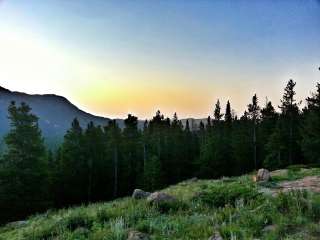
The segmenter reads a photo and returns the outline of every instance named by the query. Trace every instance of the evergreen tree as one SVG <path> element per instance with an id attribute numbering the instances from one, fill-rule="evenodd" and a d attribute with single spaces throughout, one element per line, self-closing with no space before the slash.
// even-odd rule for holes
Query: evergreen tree
<path id="1" fill-rule="evenodd" d="M 220 121 L 222 119 L 223 115 L 222 113 L 221 115 L 221 110 L 220 101 L 218 98 L 216 105 L 215 104 L 214 114 L 214 118 L 216 121 Z"/>
<path id="2" fill-rule="evenodd" d="M 84 154 L 87 164 L 87 199 L 88 202 L 103 200 L 108 196 L 107 191 L 100 191 L 108 186 L 107 181 L 106 174 L 108 171 L 106 164 L 105 149 L 105 145 L 104 134 L 100 126 L 95 126 L 93 122 L 90 122 L 87 127 L 84 133 Z"/>
<path id="3" fill-rule="evenodd" d="M 225 122 L 229 125 L 231 124 L 232 120 L 232 116 L 231 105 L 229 101 L 228 101 L 226 106 L 225 117 Z"/>
<path id="4" fill-rule="evenodd" d="M 120 195 L 119 194 L 119 170 L 120 162 L 119 160 L 121 156 L 120 155 L 120 147 L 122 140 L 121 130 L 118 126 L 115 120 L 110 120 L 108 125 L 105 129 L 106 135 L 108 140 L 107 143 L 108 154 L 109 152 L 111 157 L 112 155 L 113 169 L 113 197 L 115 198 Z"/>
<path id="5" fill-rule="evenodd" d="M 284 96 L 283 94 L 283 99 L 281 100 L 282 106 L 281 104 L 280 108 L 282 111 L 282 113 L 288 122 L 289 126 L 289 140 L 288 138 L 289 144 L 288 142 L 289 148 L 289 164 L 293 164 L 293 157 L 294 139 L 295 129 L 294 122 L 297 117 L 299 113 L 299 109 L 295 99 L 293 98 L 296 94 L 295 90 L 294 92 L 294 86 L 295 88 L 296 84 L 292 79 L 290 79 L 285 89 Z"/>
<path id="6" fill-rule="evenodd" d="M 143 169 L 142 155 L 141 148 L 142 150 L 141 143 L 141 138 L 140 133 L 138 130 L 138 118 L 130 114 L 129 114 L 127 118 L 124 122 L 125 126 L 123 132 L 122 154 L 123 156 L 124 165 L 126 165 L 126 170 L 123 171 L 127 173 L 128 184 L 127 191 L 131 191 L 138 186 L 138 180 L 137 176 Z"/>
<path id="7" fill-rule="evenodd" d="M 294 88 L 296 84 L 293 80 L 290 79 L 285 88 L 282 100 L 281 101 L 281 106 L 278 107 L 281 109 L 281 114 L 274 132 L 270 137 L 268 145 L 268 153 L 265 161 L 267 165 L 273 165 L 269 163 L 277 162 L 279 166 L 286 166 L 295 163 L 301 163 L 302 156 L 301 155 L 301 149 L 299 143 L 301 138 L 299 130 L 300 126 L 299 127 L 300 119 L 299 112 L 299 108 L 294 97 L 296 93 L 295 94 Z M 277 161 L 274 159 L 278 159 Z"/>
<path id="8" fill-rule="evenodd" d="M 85 157 L 85 147 L 84 136 L 83 131 L 78 120 L 74 119 L 71 125 L 71 128 L 69 129 L 64 137 L 64 141 L 61 147 L 60 179 L 61 183 L 61 205 L 69 205 L 78 204 L 83 202 L 87 202 L 88 197 L 88 193 L 84 190 L 87 185 L 88 163 Z"/>
<path id="9" fill-rule="evenodd" d="M 262 160 L 266 159 L 268 151 L 267 148 L 269 140 L 275 129 L 278 119 L 278 114 L 270 101 L 267 100 L 265 105 L 261 110 L 261 121 L 259 125 L 259 129 L 258 140 L 260 148 L 259 147 L 260 150 L 259 155 Z"/>
<path id="10" fill-rule="evenodd" d="M 48 171 L 47 156 L 41 132 L 38 126 L 38 117 L 31 113 L 31 109 L 27 104 L 23 103 L 19 106 L 12 102 L 8 109 L 11 130 L 5 137 L 5 141 L 7 149 L 0 164 L 0 197 L 1 217 L 0 221 L 11 220 L 24 217 L 36 211 L 44 211 L 48 206 Z"/>
<path id="11" fill-rule="evenodd" d="M 258 165 L 257 158 L 257 125 L 260 115 L 260 108 L 258 104 L 258 99 L 256 93 L 252 98 L 252 104 L 251 102 L 248 106 L 248 114 L 250 119 L 252 123 L 252 140 L 253 150 L 253 154 L 254 166 L 256 170 Z"/>
<path id="12" fill-rule="evenodd" d="M 316 93 L 312 94 L 312 96 L 307 98 L 307 108 L 305 112 L 305 117 L 304 122 L 301 133 L 302 135 L 302 140 L 301 144 L 303 152 L 305 157 L 309 163 L 320 163 L 320 84 L 317 82 L 317 89 Z"/>

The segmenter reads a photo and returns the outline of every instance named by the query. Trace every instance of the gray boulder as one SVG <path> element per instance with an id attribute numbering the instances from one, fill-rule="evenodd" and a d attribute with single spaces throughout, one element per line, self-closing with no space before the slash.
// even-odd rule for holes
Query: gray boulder
<path id="1" fill-rule="evenodd" d="M 139 189 L 135 189 L 132 195 L 132 198 L 135 199 L 145 199 L 149 197 L 151 193 L 143 191 L 144 190 Z"/>
<path id="2" fill-rule="evenodd" d="M 25 227 L 28 223 L 28 221 L 17 221 L 15 222 L 11 222 L 6 225 L 7 227 L 12 228 L 20 228 Z"/>
<path id="3" fill-rule="evenodd" d="M 270 172 L 266 169 L 259 169 L 256 176 L 256 182 L 266 182 L 270 180 L 271 178 Z"/>
<path id="4" fill-rule="evenodd" d="M 176 202 L 177 200 L 176 198 L 168 194 L 160 192 L 154 192 L 156 193 L 152 193 L 147 199 L 148 202 L 152 204 L 159 204 L 171 202 Z"/>
<path id="5" fill-rule="evenodd" d="M 128 236 L 127 240 L 150 240 L 150 239 L 148 235 L 137 231 L 130 231 L 128 235 Z"/>

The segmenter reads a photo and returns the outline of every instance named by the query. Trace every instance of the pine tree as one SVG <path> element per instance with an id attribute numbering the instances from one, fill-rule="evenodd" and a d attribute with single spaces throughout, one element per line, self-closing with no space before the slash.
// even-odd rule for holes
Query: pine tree
<path id="1" fill-rule="evenodd" d="M 138 179 L 137 177 L 140 171 L 141 172 L 143 168 L 142 155 L 141 148 L 142 150 L 141 143 L 141 138 L 140 133 L 138 130 L 138 118 L 130 114 L 129 113 L 128 117 L 124 120 L 125 126 L 123 130 L 123 140 L 122 153 L 123 157 L 124 165 L 126 165 L 126 170 L 128 181 L 127 191 L 131 191 L 138 186 Z"/>
<path id="2" fill-rule="evenodd" d="M 216 121 L 220 121 L 222 119 L 223 115 L 222 113 L 221 115 L 221 110 L 220 101 L 218 98 L 216 105 L 215 104 L 214 114 L 214 118 Z"/>
<path id="3" fill-rule="evenodd" d="M 48 171 L 47 156 L 41 132 L 38 126 L 38 117 L 31 113 L 31 109 L 27 104 L 23 103 L 19 106 L 12 102 L 8 109 L 11 130 L 5 137 L 5 141 L 7 149 L 1 162 L 0 171 L 0 195 L 1 217 L 0 221 L 7 220 L 13 220 L 27 215 L 36 211 L 43 211 L 48 205 Z"/>
<path id="4" fill-rule="evenodd" d="M 307 108 L 305 112 L 305 117 L 304 122 L 301 133 L 302 135 L 302 140 L 301 144 L 304 155 L 309 163 L 320 163 L 320 84 L 317 82 L 317 89 L 316 93 L 312 94 L 312 96 L 307 98 Z"/>
<path id="5" fill-rule="evenodd" d="M 71 128 L 69 129 L 64 137 L 64 140 L 61 147 L 61 169 L 60 173 L 61 185 L 61 197 L 63 205 L 70 205 L 82 203 L 87 201 L 88 196 L 86 191 L 84 190 L 87 185 L 88 163 L 85 157 L 85 147 L 84 136 L 83 131 L 78 120 L 74 119 L 71 125 Z"/>
<path id="6" fill-rule="evenodd" d="M 267 145 L 270 138 L 275 129 L 278 119 L 278 114 L 270 101 L 267 100 L 265 105 L 263 109 L 261 109 L 261 121 L 259 125 L 259 129 L 258 140 L 260 147 L 260 159 L 264 160 L 267 156 Z"/>
<path id="7" fill-rule="evenodd" d="M 295 141 L 294 136 L 296 128 L 294 125 L 295 125 L 295 121 L 299 113 L 299 109 L 295 99 L 293 98 L 296 94 L 295 90 L 294 92 L 294 87 L 296 86 L 296 82 L 295 82 L 291 79 L 290 79 L 286 86 L 284 94 L 282 99 L 280 108 L 282 111 L 282 113 L 287 120 L 289 125 L 289 140 L 288 138 L 289 144 L 288 142 L 289 148 L 289 164 L 293 164 L 293 159 L 294 143 L 295 145 L 294 139 Z"/>
<path id="8" fill-rule="evenodd" d="M 113 197 L 116 198 L 119 194 L 119 170 L 120 148 L 119 150 L 122 141 L 121 130 L 118 126 L 115 120 L 110 120 L 108 125 L 105 129 L 106 134 L 108 139 L 107 146 L 112 157 L 113 165 Z"/>
<path id="9" fill-rule="evenodd" d="M 282 100 L 281 101 L 281 106 L 278 107 L 281 109 L 281 114 L 280 116 L 273 134 L 270 137 L 267 149 L 268 149 L 265 164 L 273 165 L 269 163 L 277 162 L 279 166 L 284 167 L 291 164 L 296 163 L 301 163 L 302 156 L 301 155 L 301 149 L 298 144 L 301 139 L 299 128 L 300 119 L 299 110 L 297 102 L 296 104 L 294 87 L 296 86 L 296 83 L 290 79 L 285 88 Z M 277 161 L 274 159 L 278 159 Z"/>
<path id="10" fill-rule="evenodd" d="M 232 120 L 232 116 L 231 105 L 229 101 L 228 101 L 226 106 L 225 117 L 225 121 L 227 124 L 231 124 Z"/>
<path id="11" fill-rule="evenodd" d="M 87 163 L 87 202 L 102 200 L 107 197 L 107 191 L 101 191 L 102 188 L 103 190 L 106 186 L 107 179 L 106 177 L 107 169 L 106 165 L 105 148 L 104 134 L 100 126 L 95 126 L 93 122 L 90 122 L 87 127 L 84 133 L 84 150 L 83 148 L 85 158 Z"/>
<path id="12" fill-rule="evenodd" d="M 251 102 L 248 106 L 248 113 L 249 117 L 252 122 L 252 130 L 253 128 L 252 135 L 253 152 L 254 166 L 256 170 L 258 165 L 257 158 L 257 137 L 256 132 L 257 134 L 257 125 L 260 115 L 260 108 L 258 104 L 258 99 L 256 93 L 252 98 L 252 104 Z"/>

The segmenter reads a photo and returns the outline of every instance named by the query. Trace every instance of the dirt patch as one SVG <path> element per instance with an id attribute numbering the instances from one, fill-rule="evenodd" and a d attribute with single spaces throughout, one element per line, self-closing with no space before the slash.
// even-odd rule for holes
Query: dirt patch
<path id="1" fill-rule="evenodd" d="M 283 192 L 287 192 L 293 190 L 311 190 L 309 191 L 320 193 L 320 176 L 309 176 L 302 179 L 297 180 L 293 181 L 285 181 L 278 184 L 279 188 L 280 188 L 279 191 Z"/>

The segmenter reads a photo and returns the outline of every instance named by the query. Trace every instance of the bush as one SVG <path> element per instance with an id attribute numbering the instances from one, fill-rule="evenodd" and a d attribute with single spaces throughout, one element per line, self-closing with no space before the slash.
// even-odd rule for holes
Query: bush
<path id="1" fill-rule="evenodd" d="M 234 225 L 225 225 L 227 226 L 222 226 L 220 230 L 220 233 L 223 239 L 235 239 L 240 240 L 244 239 L 244 237 L 240 226 Z"/>
<path id="2" fill-rule="evenodd" d="M 320 195 L 316 195 L 318 196 L 315 196 L 311 202 L 311 216 L 313 219 L 317 221 L 320 220 Z"/>
<path id="3" fill-rule="evenodd" d="M 278 210 L 280 212 L 284 214 L 293 214 L 291 215 L 303 214 L 307 213 L 310 209 L 310 205 L 308 203 L 308 192 L 304 191 L 290 191 L 292 192 L 284 193 L 280 193 L 276 199 L 275 198 L 275 203 Z"/>
<path id="4" fill-rule="evenodd" d="M 199 200 L 202 202 L 211 206 L 219 207 L 223 207 L 228 204 L 234 206 L 238 200 L 243 200 L 244 203 L 248 203 L 248 202 L 257 198 L 260 194 L 253 186 L 241 184 L 241 183 L 236 182 L 234 183 L 222 184 L 211 187 L 196 196 L 194 200 Z"/>
<path id="5" fill-rule="evenodd" d="M 169 201 L 167 202 L 163 202 L 155 204 L 154 207 L 161 213 L 174 213 L 181 210 L 186 210 L 188 207 L 189 206 L 185 203 L 181 201 Z"/>
<path id="6" fill-rule="evenodd" d="M 76 230 L 78 228 L 91 228 L 91 227 L 93 223 L 93 219 L 83 210 L 78 210 L 80 211 L 75 211 L 73 212 L 68 216 L 64 219 L 64 226 L 72 231 Z"/>
<path id="7" fill-rule="evenodd" d="M 60 232 L 58 227 L 54 224 L 48 224 L 44 225 L 38 226 L 35 228 L 29 229 L 23 233 L 23 239 L 41 240 L 54 239 L 59 233 Z"/>
<path id="8" fill-rule="evenodd" d="M 107 210 L 103 208 L 99 208 L 97 211 L 96 215 L 98 222 L 103 223 L 108 222 L 110 219 L 111 218 L 110 215 Z"/>

